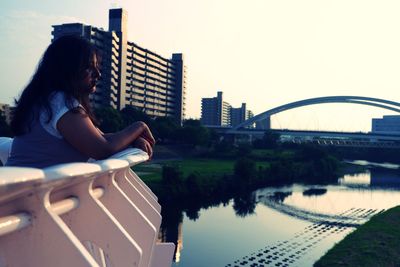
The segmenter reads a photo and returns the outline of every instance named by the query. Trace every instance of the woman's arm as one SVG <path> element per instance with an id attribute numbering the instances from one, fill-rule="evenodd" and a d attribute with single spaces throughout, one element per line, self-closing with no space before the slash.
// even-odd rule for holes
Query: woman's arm
<path id="1" fill-rule="evenodd" d="M 142 150 L 148 154 L 149 156 L 149 158 L 151 158 L 153 154 L 153 149 L 154 143 L 153 145 L 145 139 L 144 138 L 139 136 L 131 145 L 136 148 L 138 148 Z M 115 134 L 112 133 L 103 133 L 98 127 L 97 129 L 101 134 L 102 136 L 108 140 L 110 140 L 108 139 Z"/>
<path id="2" fill-rule="evenodd" d="M 149 136 L 148 134 L 147 136 L 146 131 L 140 135 L 140 139 L 141 138 L 148 142 L 153 148 L 155 144 L 155 140 L 151 133 L 151 131 Z M 98 128 L 97 128 L 99 132 L 100 132 L 102 136 L 108 140 L 114 135 L 116 134 L 114 133 L 104 133 Z M 150 132 L 149 128 L 148 127 L 147 128 Z"/>
<path id="3" fill-rule="evenodd" d="M 136 122 L 121 131 L 113 134 L 107 134 L 106 138 L 93 124 L 89 117 L 82 112 L 77 112 L 69 111 L 60 118 L 57 123 L 57 128 L 66 141 L 83 154 L 94 159 L 103 159 L 111 155 L 124 149 L 140 136 L 147 140 L 148 139 L 155 142 L 150 130 L 144 122 Z"/>

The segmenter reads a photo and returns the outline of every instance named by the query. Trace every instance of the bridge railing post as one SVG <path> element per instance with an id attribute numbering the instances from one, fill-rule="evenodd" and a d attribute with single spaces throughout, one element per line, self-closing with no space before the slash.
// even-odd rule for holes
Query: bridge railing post
<path id="1" fill-rule="evenodd" d="M 160 206 L 155 195 L 129 167 L 149 159 L 146 153 L 136 149 L 122 152 L 112 159 L 90 163 L 76 163 L 56 165 L 42 170 L 30 168 L 16 168 L 6 167 L 0 168 L 0 194 L 0 225 L 0 265 L 11 266 L 126 266 L 170 266 L 175 246 L 171 243 L 156 243 L 157 236 L 161 222 Z"/>

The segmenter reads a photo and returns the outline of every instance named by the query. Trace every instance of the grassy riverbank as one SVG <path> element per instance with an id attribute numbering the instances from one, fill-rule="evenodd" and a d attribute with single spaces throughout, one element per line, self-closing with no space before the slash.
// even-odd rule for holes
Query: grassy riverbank
<path id="1" fill-rule="evenodd" d="M 233 175 L 234 169 L 235 160 L 230 160 L 207 158 L 185 158 L 187 159 L 175 160 L 166 160 L 159 163 L 147 163 L 136 166 L 133 169 L 140 174 L 142 180 L 150 185 L 154 184 L 161 183 L 162 175 L 162 166 L 168 165 L 169 166 L 177 166 L 182 173 L 182 177 L 188 177 L 190 174 L 195 173 L 203 178 L 207 178 L 222 179 L 224 175 Z M 266 168 L 270 166 L 269 162 L 265 162 L 258 161 L 256 164 L 257 168 Z"/>
<path id="2" fill-rule="evenodd" d="M 150 187 L 160 199 L 160 201 L 185 200 L 191 199 L 206 200 L 220 196 L 224 198 L 229 198 L 267 186 L 274 186 L 295 183 L 325 184 L 335 182 L 340 168 L 340 162 L 317 147 L 304 146 L 296 149 L 248 149 L 248 147 L 240 147 L 217 153 L 206 152 L 180 155 L 169 160 L 164 159 L 140 165 L 133 168 Z M 164 154 L 168 154 L 165 149 Z"/>
<path id="3" fill-rule="evenodd" d="M 374 217 L 364 225 L 360 226 L 357 230 L 350 234 L 343 240 L 337 244 L 323 256 L 320 260 L 316 262 L 314 266 L 320 267 L 325 266 L 394 266 L 400 266 L 400 205 Z"/>

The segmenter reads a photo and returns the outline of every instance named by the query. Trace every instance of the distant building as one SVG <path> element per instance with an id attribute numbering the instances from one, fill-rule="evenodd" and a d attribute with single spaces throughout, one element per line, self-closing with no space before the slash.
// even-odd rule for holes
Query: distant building
<path id="1" fill-rule="evenodd" d="M 235 126 L 254 116 L 254 115 L 251 111 L 246 109 L 246 103 L 242 103 L 242 107 L 236 108 L 232 107 L 229 103 L 223 100 L 223 92 L 217 92 L 217 97 L 209 98 L 202 98 L 201 109 L 201 123 L 206 126 L 224 126 L 228 127 L 231 126 Z"/>
<path id="2" fill-rule="evenodd" d="M 230 126 L 230 111 L 231 107 L 229 103 L 223 101 L 223 92 L 217 92 L 217 97 L 209 98 L 202 98 L 201 109 L 201 124 L 208 126 Z"/>
<path id="3" fill-rule="evenodd" d="M 375 133 L 399 134 L 400 134 L 400 115 L 386 115 L 388 116 L 383 116 L 383 118 L 373 118 L 372 121 L 372 132 Z"/>
<path id="4" fill-rule="evenodd" d="M 10 124 L 11 120 L 11 114 L 13 107 L 9 106 L 11 105 L 5 104 L 0 103 L 0 113 L 5 117 L 7 124 Z"/>
<path id="5" fill-rule="evenodd" d="M 80 23 L 71 23 L 53 26 L 53 40 L 65 35 L 75 35 L 84 37 L 96 46 L 101 55 L 100 67 L 102 76 L 96 91 L 91 97 L 91 102 L 94 107 L 110 106 L 116 109 L 122 109 L 126 106 L 133 106 L 145 112 L 151 116 L 163 117 L 168 116 L 175 117 L 180 123 L 185 116 L 186 85 L 184 59 L 182 54 L 173 54 L 171 59 L 165 58 L 133 42 L 127 40 L 128 33 L 127 28 L 127 12 L 122 9 L 109 9 L 109 31 Z"/>
<path id="6" fill-rule="evenodd" d="M 236 126 L 250 118 L 254 116 L 253 112 L 249 110 L 246 109 L 246 103 L 242 103 L 241 107 L 237 108 L 235 108 L 231 107 L 231 126 Z"/>

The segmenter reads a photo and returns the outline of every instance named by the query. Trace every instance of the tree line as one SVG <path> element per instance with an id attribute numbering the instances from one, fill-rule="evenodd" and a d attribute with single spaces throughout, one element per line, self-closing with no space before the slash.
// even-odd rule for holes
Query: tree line
<path id="1" fill-rule="evenodd" d="M 201 125 L 199 120 L 191 119 L 185 120 L 182 125 L 173 118 L 169 117 L 153 117 L 149 116 L 144 112 L 136 108 L 128 106 L 121 110 L 117 110 L 110 107 L 104 107 L 95 109 L 95 115 L 97 120 L 98 126 L 103 132 L 107 133 L 120 131 L 131 124 L 136 121 L 142 121 L 149 125 L 154 135 L 159 143 L 181 143 L 194 145 L 207 146 L 214 133 Z M 0 136 L 7 137 L 12 137 L 14 136 L 10 127 L 6 120 L 4 114 L 0 111 Z"/>
<path id="2" fill-rule="evenodd" d="M 191 119 L 184 120 L 182 125 L 173 118 L 171 117 L 151 117 L 142 111 L 136 108 L 128 106 L 119 111 L 109 107 L 100 108 L 95 110 L 95 115 L 98 120 L 100 129 L 104 132 L 115 132 L 121 130 L 136 121 L 143 121 L 149 126 L 158 142 L 159 143 L 181 143 L 194 145 L 207 146 L 214 133 L 202 126 L 199 120 Z"/>

